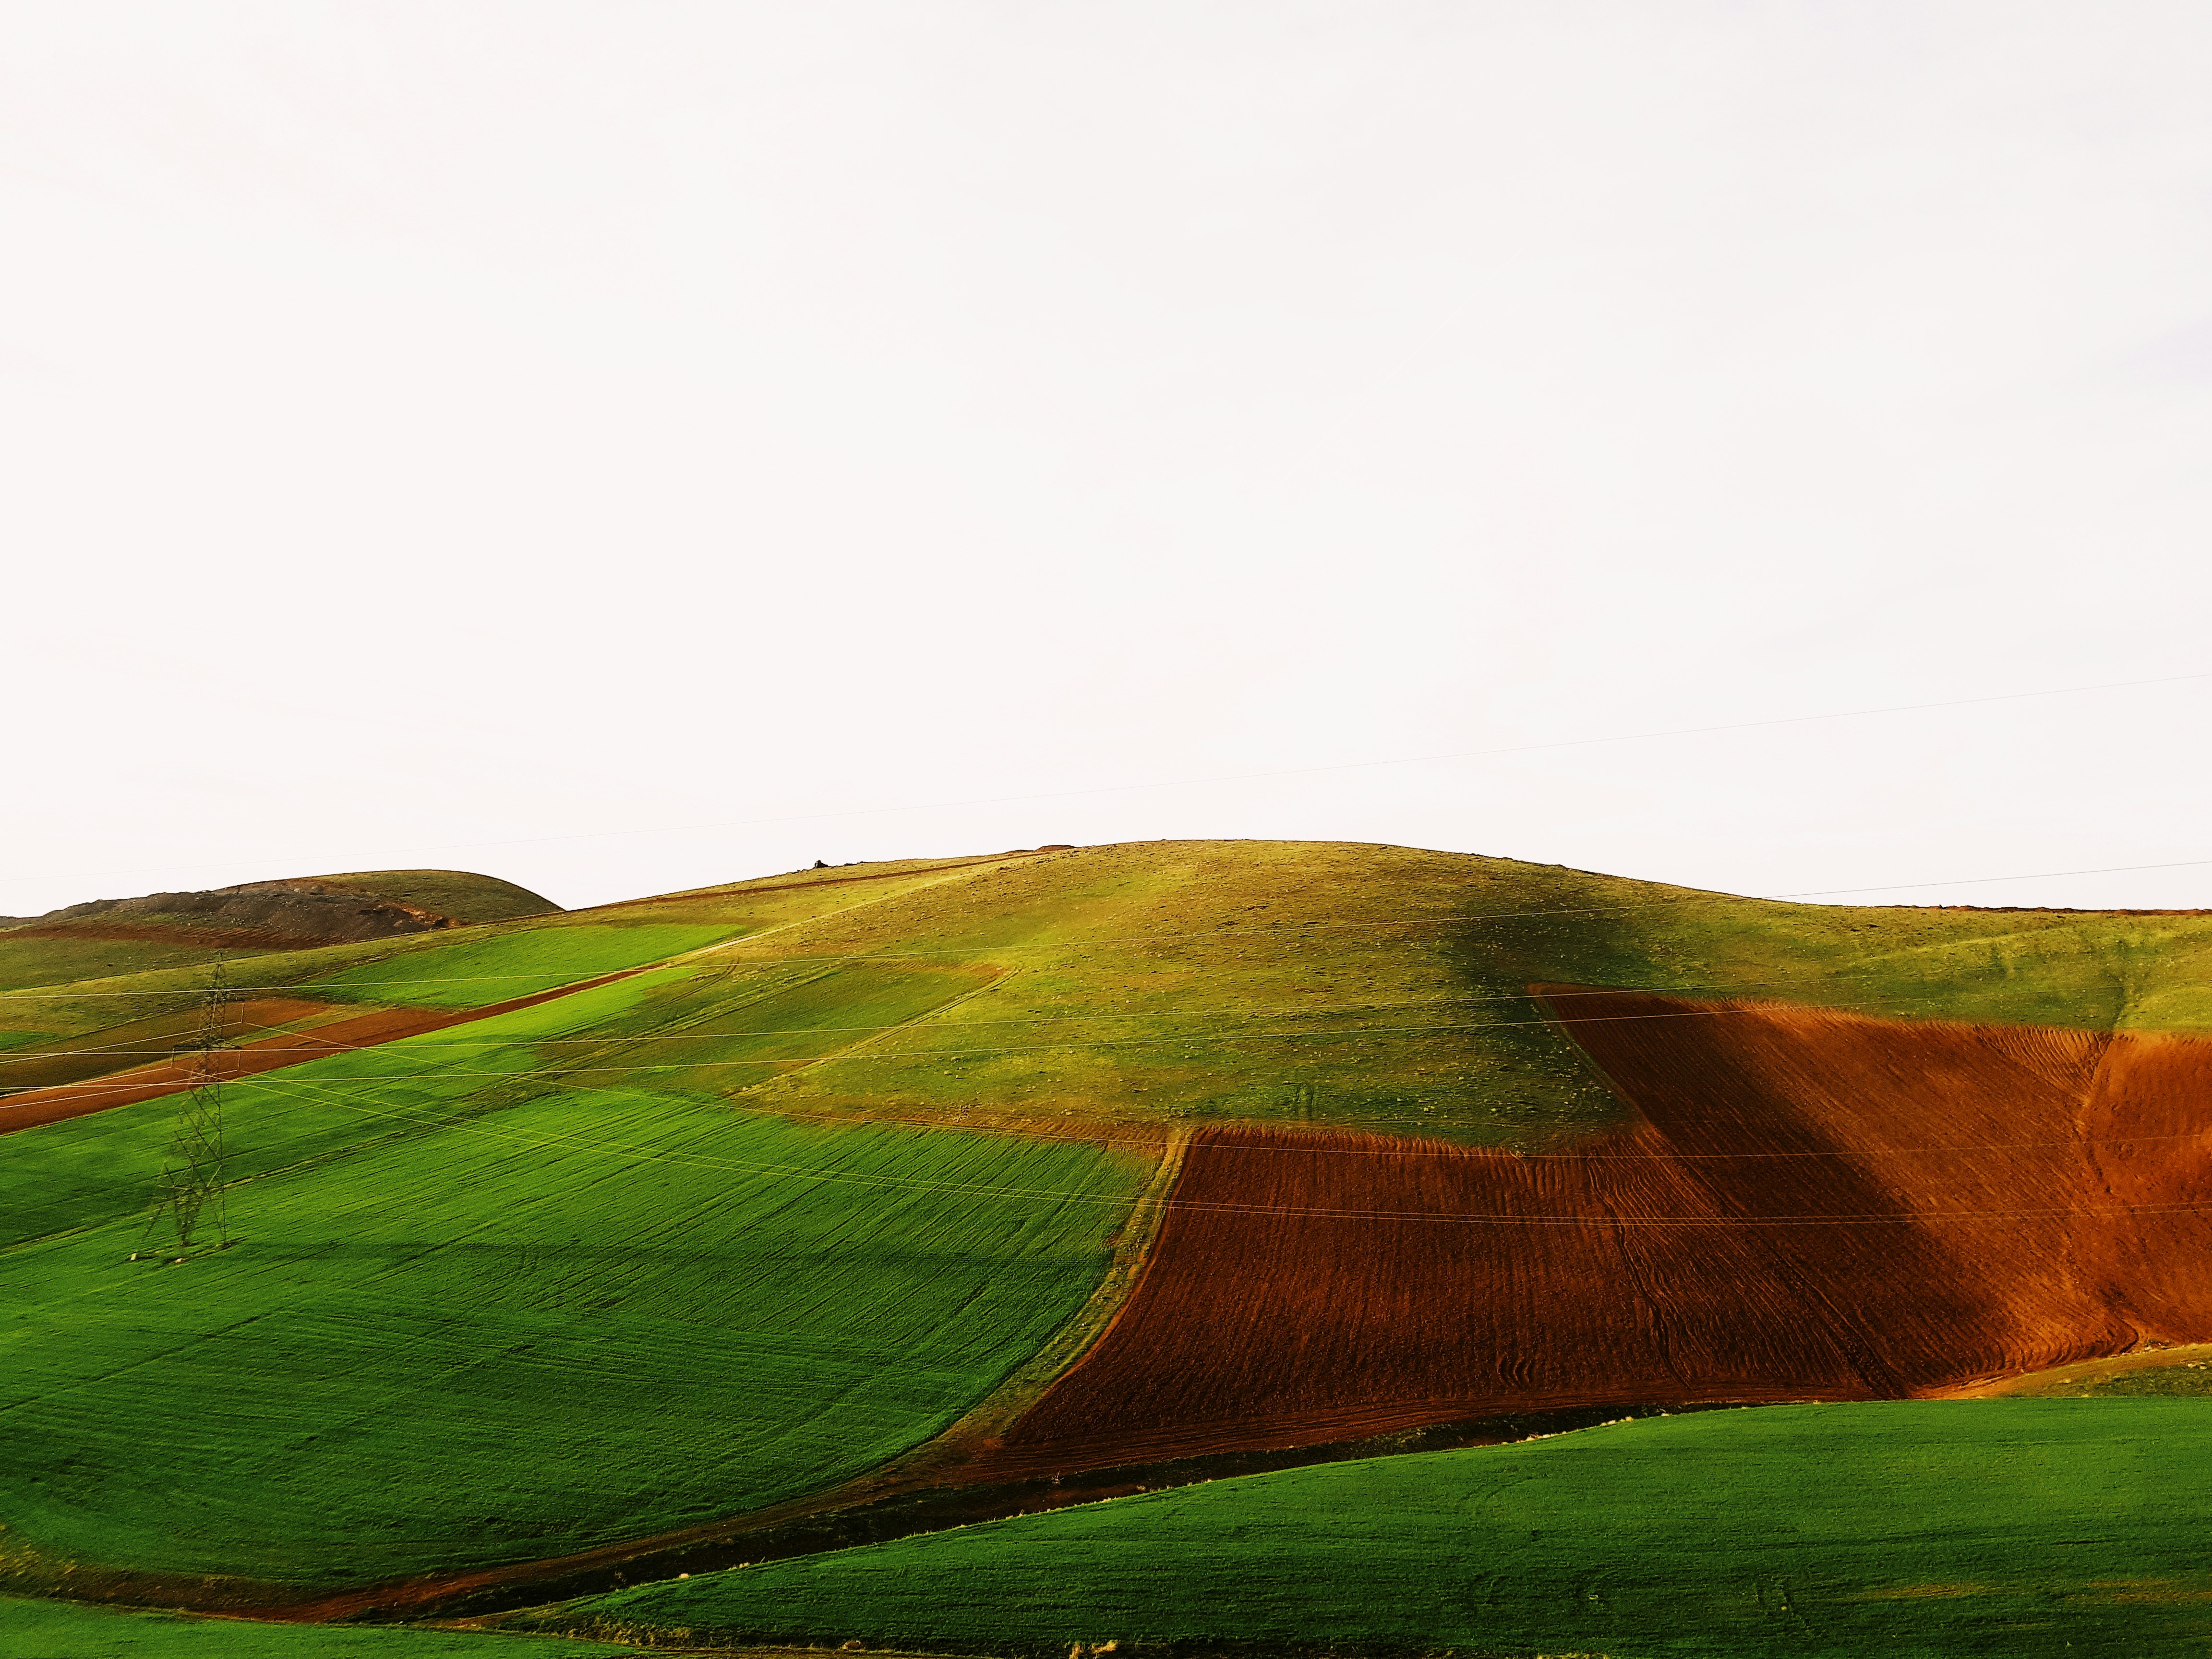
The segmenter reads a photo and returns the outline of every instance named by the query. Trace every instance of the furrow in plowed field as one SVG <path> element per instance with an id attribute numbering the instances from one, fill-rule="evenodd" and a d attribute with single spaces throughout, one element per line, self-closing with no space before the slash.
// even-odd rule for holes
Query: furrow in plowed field
<path id="1" fill-rule="evenodd" d="M 1371 1136 L 1225 1127 L 1195 1138 L 1140 1288 L 1097 1347 L 1047 1393 L 975 1472 L 989 1479 L 1354 1437 L 1429 1424 L 1576 1406 L 1849 1399 L 1922 1395 L 2156 1341 L 2212 1340 L 2212 1041 L 1887 1020 L 1773 1005 L 1695 1003 L 1625 992 L 1575 997 L 1567 1024 L 1635 1112 L 1630 1125 L 1559 1154 L 1527 1157 Z"/>

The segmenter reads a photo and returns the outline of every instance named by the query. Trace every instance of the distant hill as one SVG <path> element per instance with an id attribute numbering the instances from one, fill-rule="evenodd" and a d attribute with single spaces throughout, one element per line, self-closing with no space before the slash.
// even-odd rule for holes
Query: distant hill
<path id="1" fill-rule="evenodd" d="M 377 871 L 325 875 L 313 879 L 322 886 L 356 893 L 441 915 L 459 924 L 480 924 L 559 912 L 564 908 L 535 892 L 495 877 L 458 871 L 428 869 Z"/>
<path id="2" fill-rule="evenodd" d="M 95 900 L 0 923 L 0 988 L 55 983 L 279 951 L 295 951 L 557 912 L 562 908 L 539 895 L 495 878 L 462 872 L 416 870 L 359 872 L 253 882 L 214 890 L 163 892 L 125 898 Z"/>

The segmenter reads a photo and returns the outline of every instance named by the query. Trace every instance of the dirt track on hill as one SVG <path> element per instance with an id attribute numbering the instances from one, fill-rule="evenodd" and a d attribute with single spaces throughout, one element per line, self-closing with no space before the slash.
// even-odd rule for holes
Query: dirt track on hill
<path id="1" fill-rule="evenodd" d="M 1504 1413 L 1583 1405 L 1863 1399 L 1927 1395 L 2157 1342 L 2212 1340 L 2212 1041 L 1894 1021 L 1772 1005 L 1691 1003 L 1625 992 L 1563 999 L 1564 1023 L 1636 1112 L 1632 1124 L 1559 1155 L 1522 1157 L 1367 1136 L 1237 1128 L 1195 1139 L 1142 1284 L 1106 1336 L 972 1470 L 995 1480 L 1370 1434 Z"/>
<path id="2" fill-rule="evenodd" d="M 228 1082 L 337 1054 L 353 1051 L 522 1009 L 647 971 L 635 968 L 480 1008 L 459 1011 L 416 1008 L 381 1010 L 301 1031 L 214 1051 L 218 1078 Z M 193 1085 L 198 1056 L 189 1054 L 80 1083 L 0 1097 L 0 1133 L 26 1129 L 179 1092 Z"/>

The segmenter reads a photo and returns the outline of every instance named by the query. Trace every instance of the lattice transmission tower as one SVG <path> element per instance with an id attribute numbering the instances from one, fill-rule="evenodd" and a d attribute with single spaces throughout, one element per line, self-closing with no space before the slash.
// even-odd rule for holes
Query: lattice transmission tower
<path id="1" fill-rule="evenodd" d="M 198 1252 L 229 1246 L 225 1200 L 222 1054 L 226 1050 L 226 1014 L 232 996 L 222 963 L 214 968 L 202 1005 L 195 1042 L 188 1051 L 190 1088 L 179 1097 L 170 1144 L 160 1182 L 161 1197 L 133 1260 L 153 1255 L 180 1261 Z M 173 1222 L 175 1243 L 173 1257 L 161 1238 Z"/>

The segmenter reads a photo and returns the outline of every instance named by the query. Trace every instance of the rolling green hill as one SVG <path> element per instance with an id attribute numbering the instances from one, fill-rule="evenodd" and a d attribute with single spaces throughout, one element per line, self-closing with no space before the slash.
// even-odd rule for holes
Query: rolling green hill
<path id="1" fill-rule="evenodd" d="M 1533 981 L 1758 994 L 1887 1014 L 2131 1029 L 2212 1029 L 2212 915 L 2144 916 L 1831 907 L 1751 901 L 1516 861 L 1380 847 L 1257 842 L 1167 843 L 1097 848 L 1012 861 L 720 952 L 729 964 L 792 969 L 851 957 L 963 965 L 996 975 L 988 992 L 882 1041 L 775 1080 L 725 1074 L 777 1109 L 1043 1121 L 1315 1122 L 1507 1143 L 1601 1122 L 1615 1109 L 1601 1082 L 1527 994 Z"/>
<path id="2" fill-rule="evenodd" d="M 378 1007 L 472 1008 L 536 994 L 572 981 L 639 966 L 741 933 L 775 927 L 946 877 L 942 866 L 882 866 L 863 883 L 801 876 L 774 878 L 665 902 L 650 901 L 313 948 L 221 957 L 237 1006 L 228 1035 L 236 1041 L 313 1026 Z M 211 969 L 204 963 L 0 992 L 0 1093 L 97 1077 L 154 1060 L 194 1040 Z"/>
<path id="3" fill-rule="evenodd" d="M 527 1009 L 271 1072 L 226 1091 L 230 1249 L 171 1267 L 131 1261 L 156 1210 L 173 1104 L 161 1098 L 0 1135 L 0 1584 L 216 1606 L 261 1605 L 411 1577 L 499 1569 L 817 1504 L 1019 1389 L 1040 1386 L 1145 1237 L 1135 1209 L 1190 1128 L 1240 1122 L 1362 1129 L 1519 1149 L 1550 1146 L 1619 1119 L 1623 1108 L 1528 989 L 1560 983 L 1765 997 L 1887 1015 L 2118 1030 L 2212 1030 L 2212 916 L 1825 907 L 1754 901 L 1499 859 L 1340 843 L 1164 842 L 816 870 L 575 912 L 550 911 L 232 960 L 230 983 L 308 1024 L 386 1010 L 474 1010 L 642 969 Z M 0 1048 L 23 1064 L 129 1063 L 188 1033 L 209 977 L 204 963 L 169 963 L 0 994 Z M 1363 1531 L 1430 1498 L 1371 1485 L 1310 1488 Z M 1461 1533 L 1425 1521 L 1395 1534 L 1392 1573 L 1458 1555 Z M 1818 1473 L 1837 1452 L 1808 1425 L 1917 1420 L 1775 1414 L 1812 1437 L 1757 1457 Z M 1681 1420 L 1686 1467 L 1726 1456 L 1705 1425 L 1770 1420 L 1741 1413 Z M 776 1579 L 825 1620 L 861 1614 L 802 1575 Z M 429 902 L 441 872 L 382 872 L 396 900 Z M 2070 1472 L 2091 1455 L 2054 1429 L 2056 1449 L 2019 1455 Z M 691 1621 L 689 1604 L 638 1601 L 607 1616 Z M 1577 1440 L 1601 1462 L 1645 1429 Z"/>
<path id="4" fill-rule="evenodd" d="M 1334 843 L 1160 842 L 980 860 L 847 867 L 453 932 L 262 956 L 232 980 L 310 1000 L 438 1006 L 483 1003 L 653 957 L 613 949 L 611 927 L 698 928 L 694 939 L 747 934 L 717 958 L 731 973 L 807 971 L 858 957 L 958 968 L 990 978 L 989 991 L 881 1042 L 774 1080 L 749 1067 L 692 1078 L 710 1094 L 757 1087 L 777 1109 L 977 1117 L 1314 1121 L 1501 1140 L 1595 1123 L 1613 1110 L 1604 1087 L 1526 994 L 1531 982 L 1559 982 L 1768 996 L 1886 1014 L 2117 1029 L 2212 1030 L 2212 915 L 1946 910 L 1772 903 L 1498 859 Z M 204 975 L 173 968 L 0 998 L 0 1041 L 99 1030 L 123 1006 L 139 1015 L 192 1006 Z"/>

